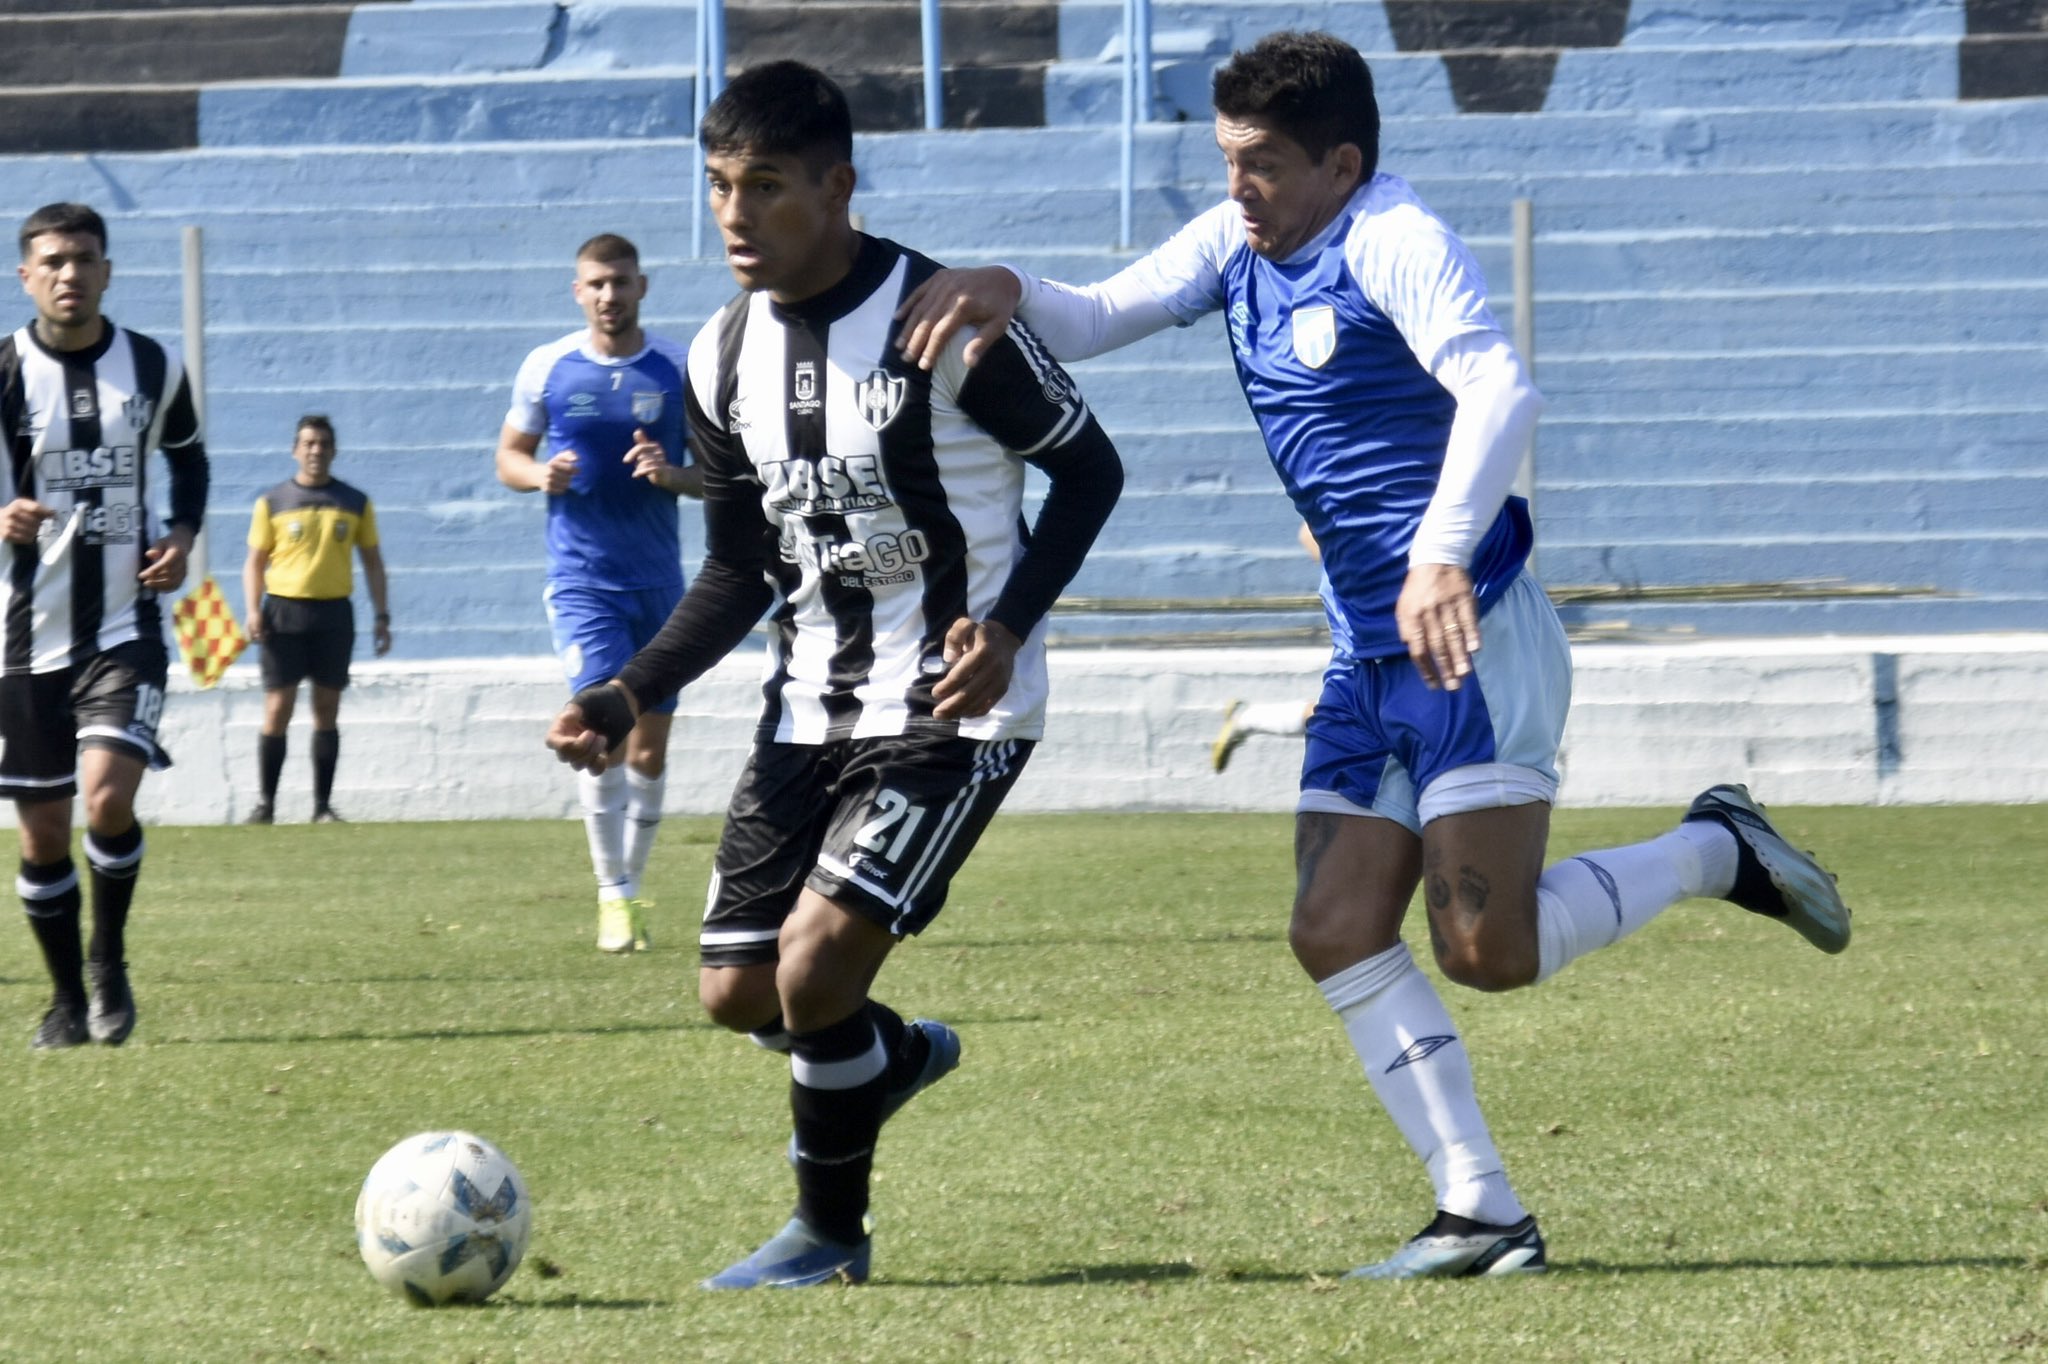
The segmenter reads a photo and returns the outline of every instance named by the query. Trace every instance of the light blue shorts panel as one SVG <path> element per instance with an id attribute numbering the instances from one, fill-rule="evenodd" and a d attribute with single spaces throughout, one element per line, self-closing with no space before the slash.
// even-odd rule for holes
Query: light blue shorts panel
<path id="1" fill-rule="evenodd" d="M 1571 663 L 1569 644 L 1553 607 L 1534 579 L 1524 573 L 1481 618 L 1482 647 L 1474 657 L 1474 671 L 1455 692 L 1428 689 L 1407 656 L 1358 661 L 1333 659 L 1307 728 L 1299 811 L 1368 814 L 1394 820 L 1413 831 L 1442 814 L 1552 800 L 1558 779 L 1556 762 L 1570 701 Z"/>
<path id="2" fill-rule="evenodd" d="M 681 594 L 680 588 L 614 590 L 549 581 L 543 595 L 553 643 L 572 690 L 603 683 L 616 676 L 634 654 L 651 641 L 672 612 Z M 673 697 L 653 708 L 657 713 L 673 714 L 678 698 Z"/>

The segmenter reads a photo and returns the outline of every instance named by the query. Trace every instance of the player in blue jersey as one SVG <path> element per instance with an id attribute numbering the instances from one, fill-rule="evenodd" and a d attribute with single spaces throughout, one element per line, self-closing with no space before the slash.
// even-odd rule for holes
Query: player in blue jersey
<path id="1" fill-rule="evenodd" d="M 1339 1017 L 1377 1094 L 1434 1182 L 1438 1215 L 1392 1257 L 1354 1271 L 1366 1278 L 1504 1274 L 1544 1268 L 1544 1240 L 1510 1185 L 1475 1096 L 1471 1071 L 1454 1023 L 1399 936 L 1407 903 L 1421 884 L 1437 963 L 1450 980 L 1490 992 L 1534 984 L 1687 897 L 1718 897 L 1785 922 L 1828 953 L 1847 946 L 1850 919 L 1826 871 L 1784 841 L 1740 785 L 1702 792 L 1677 828 L 1653 841 L 1543 865 L 1572 667 L 1564 632 L 1544 593 L 1524 569 L 1533 533 L 1525 502 L 1507 493 L 1542 401 L 1487 306 L 1483 278 L 1461 242 L 1400 179 L 1377 171 L 1379 121 L 1369 71 L 1357 51 L 1326 33 L 1274 33 L 1231 58 L 1214 76 L 1216 127 L 1230 197 L 1112 279 L 1078 290 L 999 266 L 935 276 L 903 309 L 906 351 L 924 361 L 963 324 L 994 337 L 1017 311 L 1063 361 L 1083 358 L 1218 310 L 1226 314 L 1232 360 L 1281 482 L 1321 548 L 1334 653 L 1308 726 L 1297 821 L 1292 950 Z"/>
<path id="2" fill-rule="evenodd" d="M 516 491 L 547 494 L 547 574 L 544 598 L 554 644 L 573 691 L 608 680 L 658 632 L 684 591 L 676 498 L 701 496 L 702 480 L 686 449 L 683 393 L 687 348 L 641 329 L 639 311 L 648 287 L 634 243 L 612 233 L 591 238 L 577 252 L 574 294 L 588 327 L 533 350 L 519 369 L 496 453 L 498 479 Z M 599 896 L 598 948 L 614 953 L 647 949 L 649 902 L 641 882 L 664 804 L 666 755 L 674 698 L 643 713 L 611 766 L 577 779 Z"/>

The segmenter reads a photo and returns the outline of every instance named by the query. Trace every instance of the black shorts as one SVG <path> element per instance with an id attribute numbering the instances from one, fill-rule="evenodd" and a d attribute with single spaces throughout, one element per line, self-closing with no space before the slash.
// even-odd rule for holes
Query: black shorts
<path id="1" fill-rule="evenodd" d="M 261 609 L 265 636 L 259 649 L 263 687 L 270 690 L 295 688 L 309 676 L 317 686 L 337 690 L 347 688 L 355 635 L 352 601 L 347 598 L 314 600 L 266 596 Z"/>
<path id="2" fill-rule="evenodd" d="M 776 960 L 779 931 L 806 886 L 902 937 L 926 928 L 944 904 L 951 882 L 1022 770 L 1035 743 L 1029 740 L 986 741 L 914 734 L 841 741 L 820 746 L 757 742 L 736 788 L 718 848 L 699 950 L 704 966 L 750 966 Z"/>
<path id="3" fill-rule="evenodd" d="M 162 639 L 138 638 L 103 652 L 85 664 L 54 672 L 0 677 L 0 798 L 32 802 L 70 798 L 77 793 L 77 752 L 80 747 L 98 747 L 131 754 L 157 771 L 172 765 L 157 739 L 168 671 L 168 655 Z"/>

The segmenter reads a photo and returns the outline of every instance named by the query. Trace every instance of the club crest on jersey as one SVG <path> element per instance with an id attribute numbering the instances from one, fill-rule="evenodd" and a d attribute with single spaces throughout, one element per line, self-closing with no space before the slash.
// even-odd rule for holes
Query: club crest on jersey
<path id="1" fill-rule="evenodd" d="M 127 399 L 122 406 L 122 412 L 131 429 L 138 432 L 145 430 L 150 425 L 154 412 L 154 401 L 147 396 L 138 394 Z"/>
<path id="2" fill-rule="evenodd" d="M 664 408 L 664 395 L 659 391 L 636 391 L 632 394 L 631 409 L 633 418 L 640 423 L 653 423 L 659 420 Z"/>
<path id="3" fill-rule="evenodd" d="M 816 364 L 810 360 L 797 363 L 794 370 L 792 391 L 794 400 L 793 407 L 813 403 L 816 398 Z"/>
<path id="4" fill-rule="evenodd" d="M 1291 318 L 1292 349 L 1297 359 L 1310 368 L 1319 369 L 1331 359 L 1335 352 L 1337 339 L 1334 307 L 1326 305 L 1295 309 Z"/>
<path id="5" fill-rule="evenodd" d="M 91 388 L 80 388 L 72 391 L 70 395 L 70 414 L 73 419 L 87 419 L 93 417 L 97 411 L 96 393 Z"/>
<path id="6" fill-rule="evenodd" d="M 876 431 L 881 431 L 891 423 L 900 411 L 904 400 L 907 384 L 904 378 L 889 375 L 885 370 L 877 368 L 856 387 L 856 399 L 859 412 L 868 425 Z"/>

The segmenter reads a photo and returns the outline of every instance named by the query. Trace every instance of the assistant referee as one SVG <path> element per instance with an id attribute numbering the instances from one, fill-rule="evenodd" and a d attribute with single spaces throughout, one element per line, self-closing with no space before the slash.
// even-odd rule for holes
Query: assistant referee
<path id="1" fill-rule="evenodd" d="M 340 822 L 330 800 L 339 752 L 338 711 L 342 691 L 347 687 L 355 634 L 351 550 L 360 555 L 374 611 L 374 649 L 380 658 L 392 647 L 387 583 L 372 504 L 366 493 L 330 475 L 337 447 L 333 425 L 325 415 L 309 414 L 299 419 L 292 453 L 299 472 L 256 499 L 248 538 L 249 552 L 242 577 L 251 639 L 260 645 L 265 704 L 259 747 L 261 796 L 246 822 L 273 824 L 277 786 L 287 753 L 287 731 L 302 680 L 312 680 L 314 823 Z"/>

